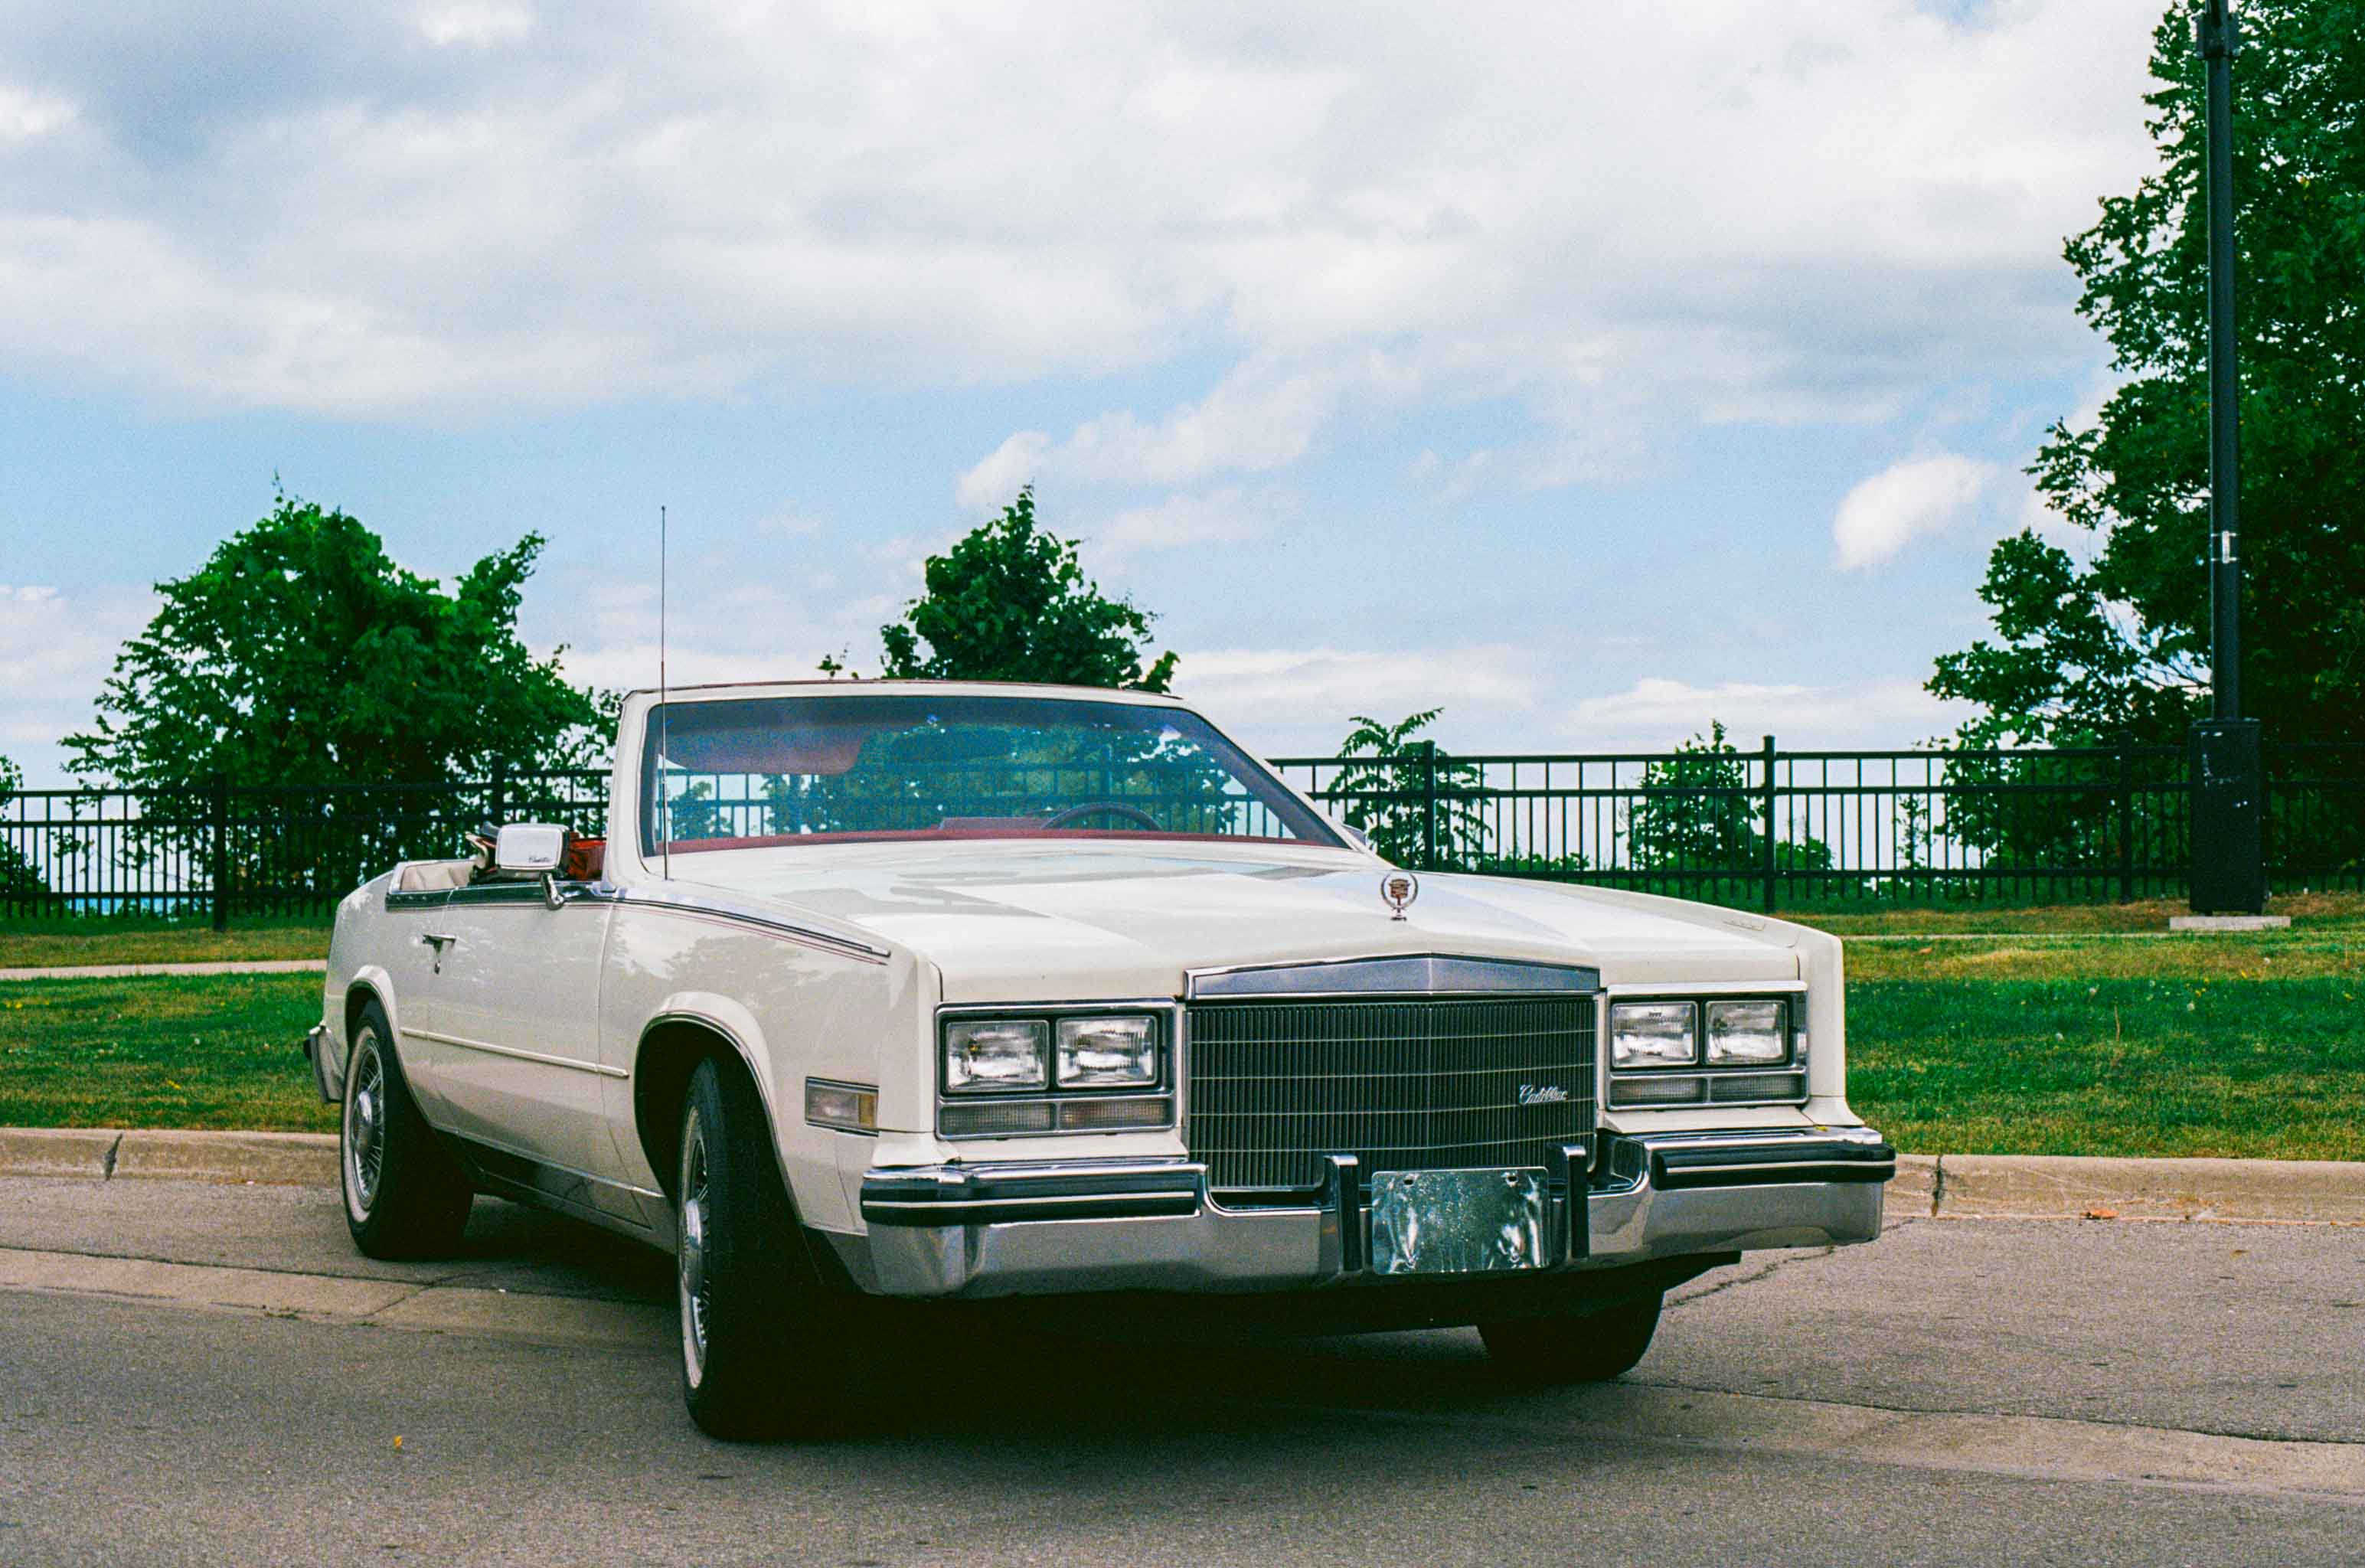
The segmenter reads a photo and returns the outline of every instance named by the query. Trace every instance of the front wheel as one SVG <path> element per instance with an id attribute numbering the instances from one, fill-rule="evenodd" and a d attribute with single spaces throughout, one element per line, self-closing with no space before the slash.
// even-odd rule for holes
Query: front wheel
<path id="1" fill-rule="evenodd" d="M 711 1436 L 729 1439 L 814 1435 L 844 1428 L 859 1388 L 863 1342 L 847 1304 L 827 1288 L 812 1256 L 779 1169 L 762 1102 L 743 1072 L 710 1058 L 692 1073 L 683 1115 L 677 1192 L 677 1263 L 685 1402 L 695 1423 Z"/>
<path id="2" fill-rule="evenodd" d="M 347 1066 L 340 1129 L 341 1181 L 349 1231 L 362 1253 L 378 1259 L 425 1259 L 450 1254 L 464 1231 L 474 1197 L 471 1184 L 420 1113 L 390 1042 L 391 1033 L 383 1011 L 374 1000 L 362 1009 Z"/>
<path id="3" fill-rule="evenodd" d="M 1508 1320 L 1479 1324 L 1479 1332 L 1496 1366 L 1511 1380 L 1535 1387 L 1606 1381 L 1631 1370 L 1647 1351 L 1661 1315 L 1664 1294 L 1655 1293 L 1585 1316 Z"/>

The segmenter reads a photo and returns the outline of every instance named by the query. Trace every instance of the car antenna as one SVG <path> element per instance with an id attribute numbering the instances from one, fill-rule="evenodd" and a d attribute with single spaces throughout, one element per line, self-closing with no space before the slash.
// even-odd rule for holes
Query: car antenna
<path id="1" fill-rule="evenodd" d="M 660 666 L 659 707 L 660 731 L 657 765 L 651 774 L 656 785 L 663 879 L 670 881 L 670 807 L 665 797 L 664 769 L 668 754 L 669 724 L 666 651 L 667 645 L 667 510 L 662 503 L 660 509 Z"/>

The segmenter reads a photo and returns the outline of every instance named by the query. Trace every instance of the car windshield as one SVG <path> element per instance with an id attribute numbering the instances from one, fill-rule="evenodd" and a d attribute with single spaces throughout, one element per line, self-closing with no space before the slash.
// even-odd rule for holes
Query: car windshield
<path id="1" fill-rule="evenodd" d="M 680 853 L 859 840 L 1098 836 L 1221 838 L 1340 845 L 1331 828 L 1194 713 L 1168 706 L 1029 696 L 902 694 L 700 700 L 652 707 L 643 745 L 643 851 Z"/>

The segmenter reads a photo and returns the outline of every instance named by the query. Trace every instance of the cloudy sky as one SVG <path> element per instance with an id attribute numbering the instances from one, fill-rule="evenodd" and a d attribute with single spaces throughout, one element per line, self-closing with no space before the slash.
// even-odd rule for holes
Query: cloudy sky
<path id="1" fill-rule="evenodd" d="M 877 625 L 916 588 L 918 560 L 1033 481 L 1048 524 L 1085 539 L 1088 566 L 1159 613 L 1186 693 L 1268 749 L 1326 748 L 1354 713 L 1444 704 L 1443 738 L 1466 749 L 1597 749 L 1668 744 L 1709 721 L 1798 745 L 1904 745 L 1951 726 L 1919 683 L 1984 624 L 1975 592 L 1987 545 L 2031 514 L 2023 466 L 2046 423 L 2092 407 L 2109 383 L 2058 247 L 2150 165 L 2140 99 L 2158 0 L 1678 0 L 1646 6 L 806 3 L 464 0 L 90 5 L 0 2 L 0 745 L 44 781 L 149 592 L 289 490 L 354 511 L 416 570 L 448 575 L 531 528 L 551 540 L 525 626 L 586 681 L 642 685 L 655 677 L 656 512 L 672 509 L 676 678 L 801 673 L 841 647 L 875 665 Z"/>

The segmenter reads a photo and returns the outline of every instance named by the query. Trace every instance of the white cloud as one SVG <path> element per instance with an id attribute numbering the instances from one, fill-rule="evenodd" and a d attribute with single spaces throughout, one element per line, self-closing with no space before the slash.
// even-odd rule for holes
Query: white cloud
<path id="1" fill-rule="evenodd" d="M 1964 715 L 1961 705 L 1939 701 L 1911 679 L 1896 678 L 1827 685 L 1731 681 L 1701 686 L 1669 678 L 1645 678 L 1625 691 L 1580 700 L 1562 722 L 1568 745 L 1580 751 L 1654 750 L 1669 748 L 1721 722 L 1730 743 L 1746 747 L 1771 733 L 1784 748 L 1866 746 L 1894 747 L 1945 733 Z"/>
<path id="2" fill-rule="evenodd" d="M 1443 704 L 1457 734 L 1522 734 L 1541 687 L 1530 649 L 1487 644 L 1384 651 L 1334 647 L 1186 650 L 1177 678 L 1177 689 L 1205 711 L 1263 750 L 1322 752 L 1336 746 L 1355 712 L 1392 721 L 1418 710 Z"/>
<path id="3" fill-rule="evenodd" d="M 1947 453 L 1900 461 L 1854 486 L 1842 498 L 1832 527 L 1840 569 L 1859 572 L 1894 558 L 1912 541 L 1961 527 L 1983 512 L 2003 475 L 1998 465 Z"/>
<path id="4" fill-rule="evenodd" d="M 48 135 L 68 125 L 76 117 L 73 105 L 62 98 L 0 83 L 0 146 L 12 141 L 30 141 Z"/>
<path id="5" fill-rule="evenodd" d="M 1258 364 L 1236 370 L 1202 399 L 1146 423 L 1127 409 L 1100 416 L 1078 426 L 1063 442 L 1034 430 L 1014 434 L 958 480 L 955 496 L 961 505 L 976 512 L 999 509 L 1025 483 L 1051 479 L 1088 484 L 1173 485 L 1220 474 L 1270 472 L 1301 458 L 1350 390 L 1378 388 L 1390 381 L 1380 363 L 1373 359 L 1355 367 L 1283 371 Z"/>
<path id="6" fill-rule="evenodd" d="M 1269 541 L 1288 526 L 1298 509 L 1297 497 L 1284 492 L 1226 486 L 1203 493 L 1175 493 L 1153 504 L 1122 510 L 1104 524 L 1084 530 L 1093 564 L 1115 571 L 1141 555 L 1164 551 L 1257 540 Z"/>
<path id="7" fill-rule="evenodd" d="M 530 9 L 507 0 L 367 1 L 330 13 L 274 0 L 224 11 L 144 7 L 124 29 L 66 0 L 12 13 L 10 71 L 73 113 L 74 134 L 22 92 L 0 101 L 11 173 L 0 199 L 0 356 L 196 405 L 437 420 L 637 398 L 710 397 L 786 383 L 958 386 L 1205 364 L 1209 394 L 1179 409 L 1112 409 L 1056 433 L 1024 417 L 964 498 L 1031 476 L 1177 486 L 1285 469 L 1342 420 L 1418 389 L 1423 399 L 1511 399 L 1542 449 L 1697 420 L 1879 418 L 1940 375 L 2047 374 L 2090 362 L 2090 338 L 2068 312 L 2057 241 L 2150 162 L 2139 100 L 2158 0 L 2018 0 L 1962 14 L 1906 0 L 1833 0 L 1767 30 L 1755 0 L 1615 8 L 1303 6 L 1244 10 L 1071 1 Z M 1541 462 L 1504 468 L 1519 484 L 1585 471 Z"/>
<path id="8" fill-rule="evenodd" d="M 440 48 L 456 44 L 480 48 L 518 41 L 532 32 L 536 19 L 531 7 L 518 5 L 472 3 L 432 6 L 420 15 L 419 25 L 420 33 L 429 42 Z"/>
<path id="9" fill-rule="evenodd" d="M 154 612 L 155 599 L 145 592 L 109 590 L 86 595 L 63 593 L 54 587 L 0 585 L 0 750 L 24 768 L 28 788 L 59 788 L 68 784 L 59 737 L 91 722 L 95 699 L 124 639 L 136 633 Z"/>

